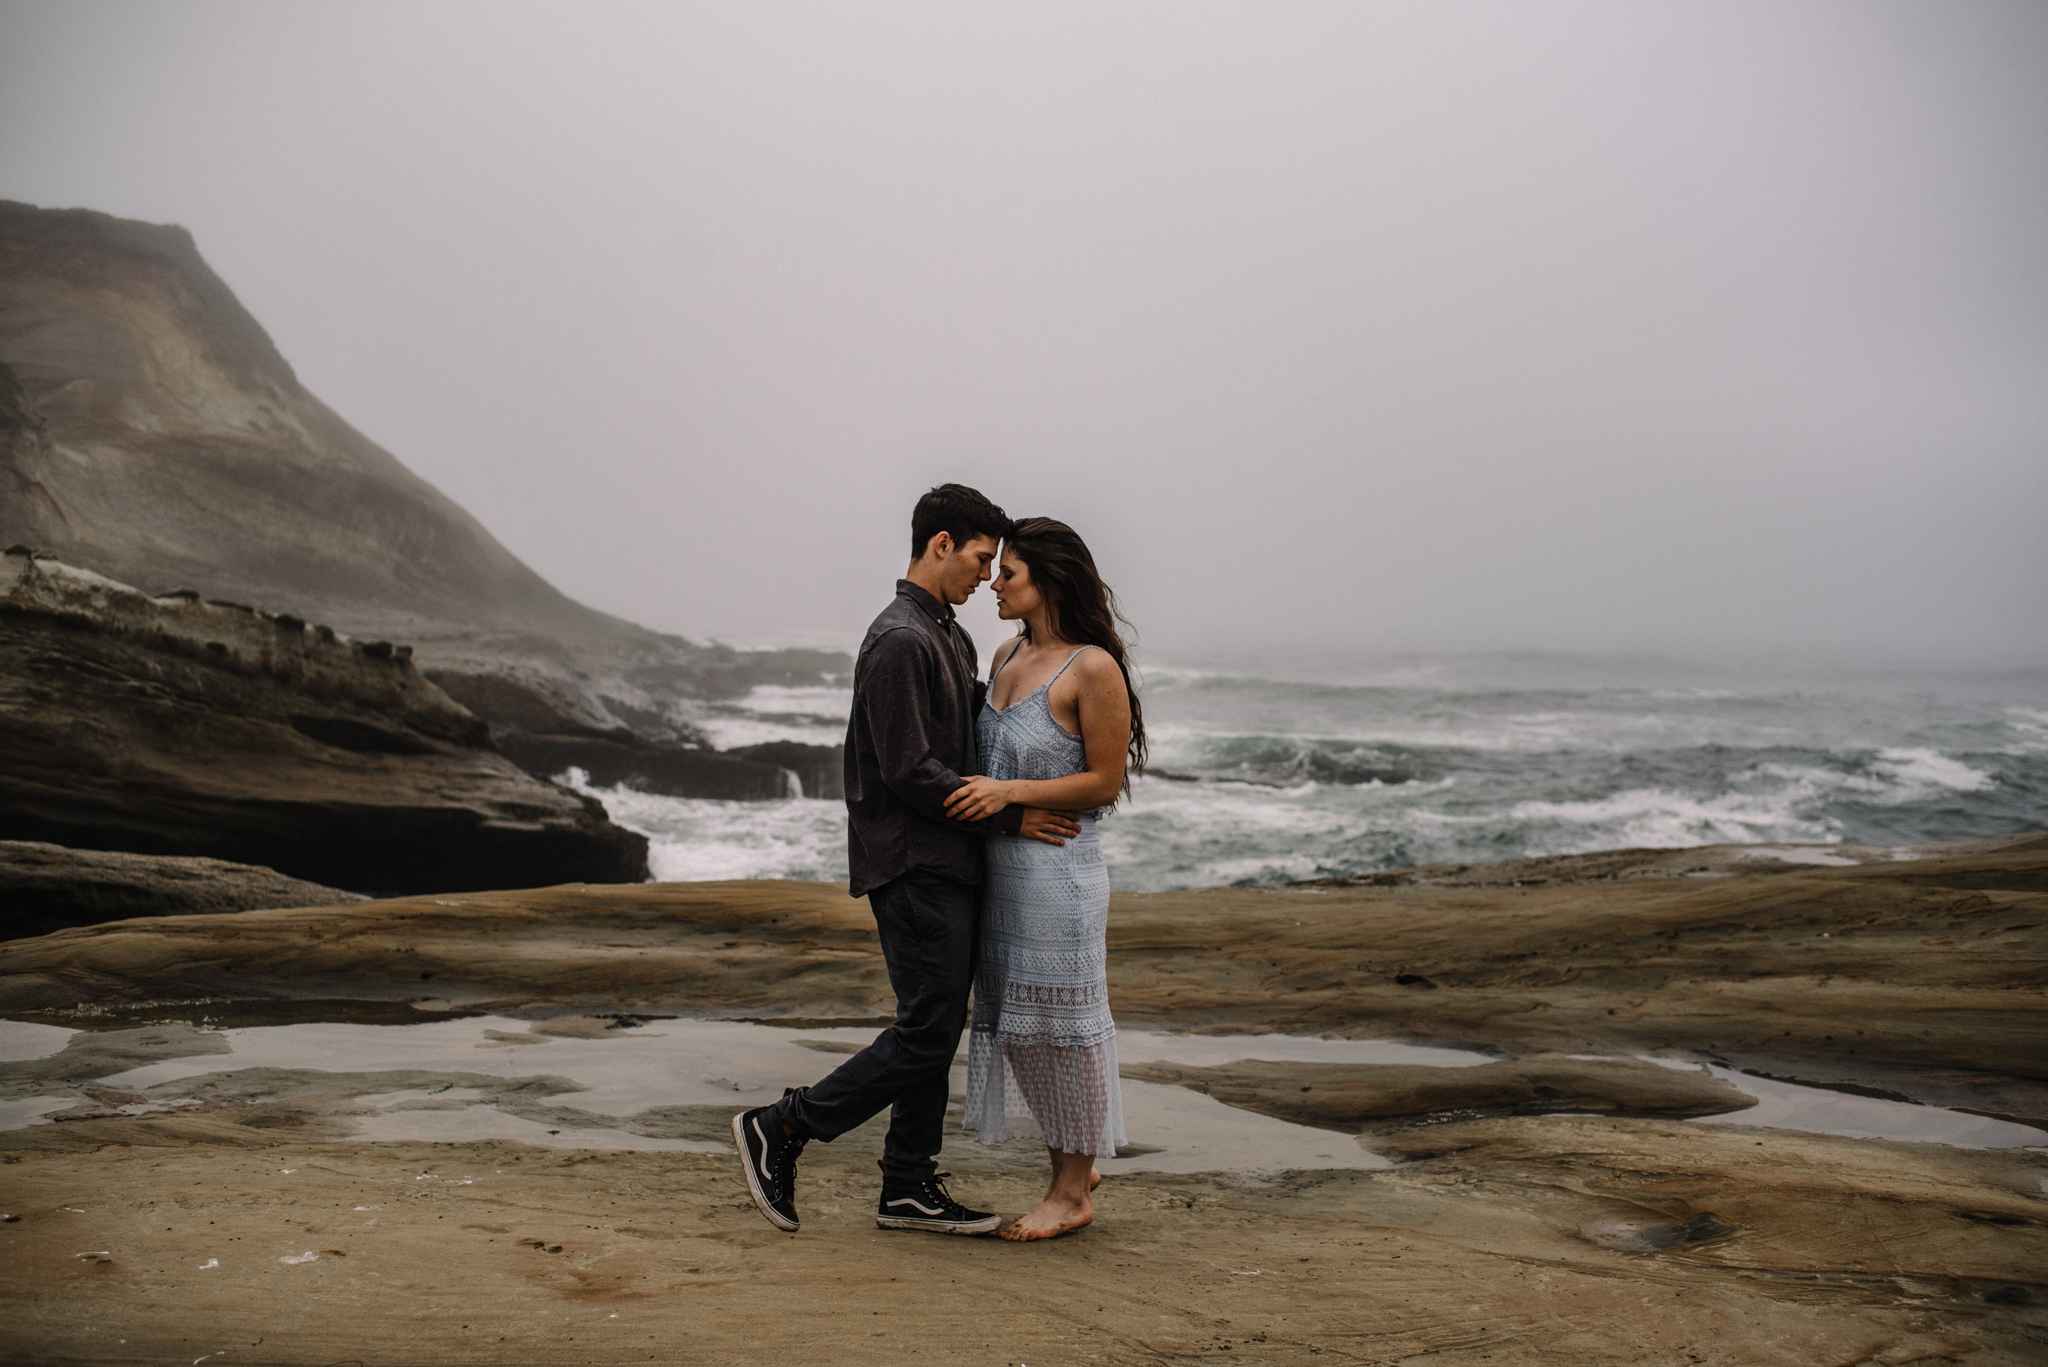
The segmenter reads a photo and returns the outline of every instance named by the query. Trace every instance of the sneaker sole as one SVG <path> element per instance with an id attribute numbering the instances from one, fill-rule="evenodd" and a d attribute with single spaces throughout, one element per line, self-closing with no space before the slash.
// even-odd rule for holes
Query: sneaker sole
<path id="1" fill-rule="evenodd" d="M 775 1211 L 761 1185 L 743 1127 L 743 1122 L 748 1112 L 735 1113 L 731 1123 L 731 1127 L 738 1154 L 741 1159 L 751 1197 L 762 1215 L 776 1228 L 789 1232 L 798 1232 L 799 1222 L 788 1219 Z"/>
<path id="2" fill-rule="evenodd" d="M 885 1216 L 879 1214 L 875 1217 L 878 1228 L 907 1230 L 962 1235 L 979 1235 L 993 1232 L 1001 1225 L 1002 1216 L 994 1215 L 972 1222 L 955 1222 L 907 1217 Z"/>

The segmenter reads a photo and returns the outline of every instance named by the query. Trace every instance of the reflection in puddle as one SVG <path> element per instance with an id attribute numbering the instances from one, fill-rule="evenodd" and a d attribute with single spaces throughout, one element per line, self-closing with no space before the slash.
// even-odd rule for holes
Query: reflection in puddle
<path id="1" fill-rule="evenodd" d="M 310 1003 L 296 1003 L 279 1023 L 249 1023 L 254 1009 L 223 1010 L 209 1030 L 135 1019 L 86 1033 L 42 1023 L 0 1021 L 0 1129 L 22 1128 L 90 1098 L 110 1115 L 180 1107 L 220 1109 L 293 1103 L 336 1132 L 375 1141 L 504 1139 L 554 1148 L 725 1152 L 725 1119 L 736 1109 L 818 1080 L 836 1061 L 874 1038 L 874 1024 L 809 1029 L 763 1023 L 585 1015 L 536 1022 L 486 1015 L 395 1016 L 381 1003 L 338 1020 L 303 1020 Z M 1352 1137 L 1238 1109 L 1189 1089 L 1126 1079 L 1123 1084 L 1128 1144 L 1123 1157 L 1100 1161 L 1105 1173 L 1386 1167 L 1388 1162 Z M 1715 1066 L 1711 1072 L 1760 1100 L 1755 1108 L 1700 1122 L 1986 1147 L 2039 1144 L 2040 1130 L 1957 1111 L 1804 1086 Z M 1118 1035 L 1123 1062 L 1213 1066 L 1238 1060 L 1463 1067 L 1497 1061 L 1479 1050 L 1273 1035 L 1185 1035 L 1133 1030 Z M 1035 1142 L 1018 1140 L 1017 1152 L 1043 1153 Z M 964 1091 L 964 1068 L 955 1068 L 952 1090 Z"/>
<path id="2" fill-rule="evenodd" d="M 2039 1128 L 1952 1110 L 1829 1088 L 1805 1086 L 1710 1064 L 1708 1070 L 1759 1099 L 1756 1107 L 1722 1116 L 1703 1117 L 1691 1122 L 1805 1130 L 1849 1137 L 1913 1142 L 1935 1142 L 1970 1148 L 2014 1148 L 2042 1144 L 2045 1135 Z"/>

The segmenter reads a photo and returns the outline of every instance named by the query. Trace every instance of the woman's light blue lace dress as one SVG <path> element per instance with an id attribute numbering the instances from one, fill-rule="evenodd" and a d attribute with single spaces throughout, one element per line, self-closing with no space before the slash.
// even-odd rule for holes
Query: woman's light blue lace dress
<path id="1" fill-rule="evenodd" d="M 1061 847 L 1022 837 L 989 838 L 979 967 L 973 997 L 964 1126 L 988 1145 L 1035 1132 L 1055 1151 L 1111 1156 L 1124 1139 L 1113 1022 L 1107 998 L 1105 946 L 1109 883 L 1091 812 L 1080 813 L 1081 834 Z M 1051 685 L 1080 652 L 1076 651 L 1045 686 L 1000 711 L 986 704 L 976 725 L 983 772 L 997 779 L 1052 779 L 1084 772 L 1084 743 L 1054 721 L 1047 702 Z"/>

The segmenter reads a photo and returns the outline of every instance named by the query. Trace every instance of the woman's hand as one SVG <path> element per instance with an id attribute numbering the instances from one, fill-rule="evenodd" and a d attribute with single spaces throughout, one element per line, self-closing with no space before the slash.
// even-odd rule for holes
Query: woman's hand
<path id="1" fill-rule="evenodd" d="M 1010 783 L 983 776 L 975 776 L 968 779 L 946 799 L 946 814 L 952 819 L 968 821 L 984 819 L 1001 811 L 1013 801 Z"/>

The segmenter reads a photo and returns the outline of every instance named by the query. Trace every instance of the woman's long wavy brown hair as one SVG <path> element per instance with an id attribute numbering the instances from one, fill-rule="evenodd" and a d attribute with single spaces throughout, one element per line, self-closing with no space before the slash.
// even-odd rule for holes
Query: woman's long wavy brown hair
<path id="1" fill-rule="evenodd" d="M 1127 793 L 1132 775 L 1143 771 L 1147 750 L 1141 703 L 1133 680 L 1127 645 L 1117 623 L 1130 627 L 1108 585 L 1104 582 L 1084 541 L 1070 526 L 1050 518 L 1025 518 L 1014 523 L 1005 547 L 1027 566 L 1031 580 L 1045 600 L 1050 626 L 1057 636 L 1076 644 L 1097 646 L 1112 657 L 1123 676 L 1129 698 L 1131 729 L 1124 788 Z M 1020 625 L 1020 636 L 1030 639 L 1029 623 Z"/>

